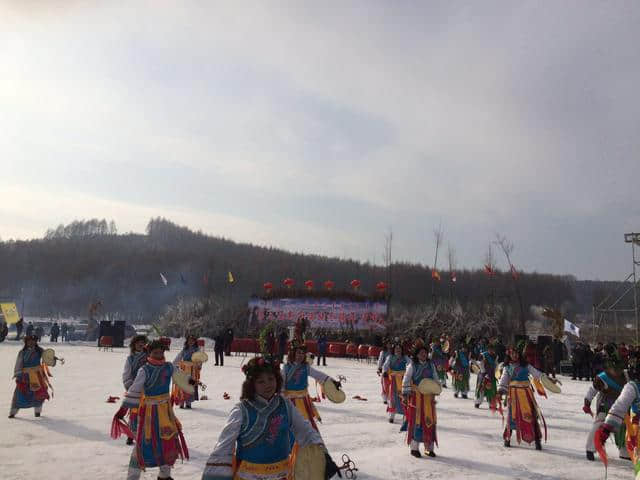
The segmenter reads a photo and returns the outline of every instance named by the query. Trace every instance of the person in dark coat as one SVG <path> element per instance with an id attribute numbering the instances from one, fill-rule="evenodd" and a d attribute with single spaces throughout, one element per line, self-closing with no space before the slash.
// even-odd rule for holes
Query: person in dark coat
<path id="1" fill-rule="evenodd" d="M 0 342 L 3 342 L 7 336 L 8 334 L 8 327 L 6 323 L 6 322 L 3 321 L 0 326 Z"/>
<path id="2" fill-rule="evenodd" d="M 231 354 L 231 350 L 232 344 L 234 337 L 234 332 L 232 328 L 229 328 L 226 332 L 224 340 L 225 350 L 225 354 L 228 356 L 232 355 Z"/>
<path id="3" fill-rule="evenodd" d="M 16 340 L 19 340 L 23 330 L 24 326 L 24 321 L 22 316 L 16 324 Z"/>
<path id="4" fill-rule="evenodd" d="M 25 336 L 33 336 L 34 334 L 34 326 L 32 322 L 29 322 L 27 326 L 25 334 L 27 335 Z"/>
<path id="5" fill-rule="evenodd" d="M 224 366 L 225 337 L 225 335 L 221 332 L 219 332 L 214 339 L 215 366 Z"/>
<path id="6" fill-rule="evenodd" d="M 51 328 L 50 331 L 50 338 L 51 342 L 56 342 L 57 344 L 59 333 L 60 335 L 60 328 L 56 321 Z"/>
<path id="7" fill-rule="evenodd" d="M 39 326 L 35 328 L 35 334 L 37 338 L 38 342 L 40 342 L 44 334 L 44 330 L 42 326 L 39 325 Z"/>
<path id="8" fill-rule="evenodd" d="M 61 332 L 61 338 L 62 342 L 68 342 L 69 340 L 68 336 L 69 332 L 68 324 L 65 322 L 62 323 Z"/>
<path id="9" fill-rule="evenodd" d="M 326 367 L 326 357 L 328 340 L 326 335 L 323 331 L 319 336 L 317 341 L 318 351 L 317 361 L 317 365 L 320 366 L 320 362 L 322 357 L 322 365 Z"/>
<path id="10" fill-rule="evenodd" d="M 280 361 L 282 364 L 284 360 L 284 356 L 287 350 L 288 334 L 286 330 L 287 329 L 283 329 L 278 338 L 279 348 L 279 355 Z"/>

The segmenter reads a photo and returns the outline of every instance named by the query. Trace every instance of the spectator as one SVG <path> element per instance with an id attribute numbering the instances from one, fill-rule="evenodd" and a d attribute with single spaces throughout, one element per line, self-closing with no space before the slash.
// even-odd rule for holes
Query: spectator
<path id="1" fill-rule="evenodd" d="M 232 328 L 228 328 L 230 329 L 227 329 L 226 334 L 224 339 L 225 351 L 225 355 L 230 356 L 231 354 L 231 348 L 234 337 L 234 332 Z"/>
<path id="2" fill-rule="evenodd" d="M 596 346 L 593 356 L 591 364 L 592 370 L 592 377 L 594 378 L 605 369 L 606 354 L 603 345 L 600 341 Z"/>
<path id="3" fill-rule="evenodd" d="M 323 366 L 326 366 L 326 360 L 327 344 L 328 342 L 326 334 L 323 332 L 321 332 L 317 340 L 318 353 L 317 360 L 317 365 L 320 366 L 321 357 Z"/>
<path id="4" fill-rule="evenodd" d="M 0 342 L 3 342 L 7 336 L 8 334 L 8 327 L 7 323 L 3 321 L 0 325 Z"/>
<path id="5" fill-rule="evenodd" d="M 274 331 L 271 329 L 267 332 L 266 341 L 266 354 L 271 356 L 272 357 L 276 356 L 275 355 L 276 340 Z"/>
<path id="6" fill-rule="evenodd" d="M 287 328 L 283 328 L 278 338 L 279 348 L 279 358 L 281 363 L 285 362 L 284 361 L 284 356 L 287 350 L 288 335 L 286 329 Z"/>
<path id="7" fill-rule="evenodd" d="M 225 335 L 221 332 L 219 332 L 214 339 L 215 366 L 224 366 L 225 337 Z"/>
<path id="8" fill-rule="evenodd" d="M 561 340 L 556 337 L 553 341 L 553 355 L 556 373 L 561 373 L 561 362 L 564 357 L 564 346 Z"/>
<path id="9" fill-rule="evenodd" d="M 67 342 L 69 341 L 68 334 L 68 326 L 66 322 L 64 322 L 62 323 L 61 332 L 61 337 L 62 342 Z"/>
<path id="10" fill-rule="evenodd" d="M 23 330 L 24 324 L 23 316 L 22 318 L 21 316 L 19 320 L 16 324 L 16 340 L 19 340 Z"/>
<path id="11" fill-rule="evenodd" d="M 32 336 L 34 333 L 34 327 L 32 322 L 29 322 L 26 329 L 26 336 Z"/>
<path id="12" fill-rule="evenodd" d="M 60 334 L 60 328 L 56 321 L 51 328 L 50 331 L 50 338 L 51 342 L 53 342 L 57 343 L 59 334 Z"/>
<path id="13" fill-rule="evenodd" d="M 44 334 L 44 330 L 42 326 L 40 325 L 38 325 L 35 329 L 35 334 L 37 338 L 37 341 L 40 342 Z"/>

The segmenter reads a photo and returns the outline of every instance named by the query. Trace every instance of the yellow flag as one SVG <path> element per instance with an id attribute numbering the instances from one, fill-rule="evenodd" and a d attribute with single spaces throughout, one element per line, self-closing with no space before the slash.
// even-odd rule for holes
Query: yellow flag
<path id="1" fill-rule="evenodd" d="M 15 303 L 0 303 L 0 309 L 2 312 L 4 319 L 7 324 L 16 324 L 19 320 L 19 316 L 17 308 Z"/>
<path id="2" fill-rule="evenodd" d="M 229 271 L 228 274 L 228 282 L 230 283 L 234 283 L 235 280 L 234 279 L 233 275 L 231 271 Z"/>

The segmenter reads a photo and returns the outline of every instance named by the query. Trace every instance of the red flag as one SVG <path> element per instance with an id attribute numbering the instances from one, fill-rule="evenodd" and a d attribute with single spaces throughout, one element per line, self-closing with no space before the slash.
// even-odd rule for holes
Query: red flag
<path id="1" fill-rule="evenodd" d="M 513 279 L 516 280 L 519 278 L 519 274 L 514 265 L 511 265 L 511 274 Z"/>
<path id="2" fill-rule="evenodd" d="M 486 264 L 484 267 L 485 272 L 488 276 L 492 276 L 495 275 L 495 272 L 493 268 L 490 264 Z"/>
<path id="3" fill-rule="evenodd" d="M 438 271 L 434 269 L 432 269 L 432 278 L 437 281 L 440 281 L 441 279 L 440 275 Z"/>

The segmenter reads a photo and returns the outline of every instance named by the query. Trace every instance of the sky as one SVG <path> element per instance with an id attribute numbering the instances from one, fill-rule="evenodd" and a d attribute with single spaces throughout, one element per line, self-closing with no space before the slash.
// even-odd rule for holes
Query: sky
<path id="1" fill-rule="evenodd" d="M 574 275 L 581 279 L 623 280 L 631 269 L 631 248 L 623 242 L 623 233 L 640 229 L 640 2 L 632 1 L 482 1 L 221 2 L 188 0 L 164 1 L 0 0 L 0 239 L 40 238 L 49 227 L 83 218 L 114 218 L 121 232 L 143 232 L 150 217 L 161 216 L 203 232 L 245 242 L 382 263 L 385 233 L 393 231 L 393 259 L 434 265 L 434 229 L 443 226 L 445 248 L 455 249 L 457 268 L 479 268 L 496 233 L 514 243 L 513 262 L 521 270 Z M 438 268 L 447 267 L 441 253 Z"/>

